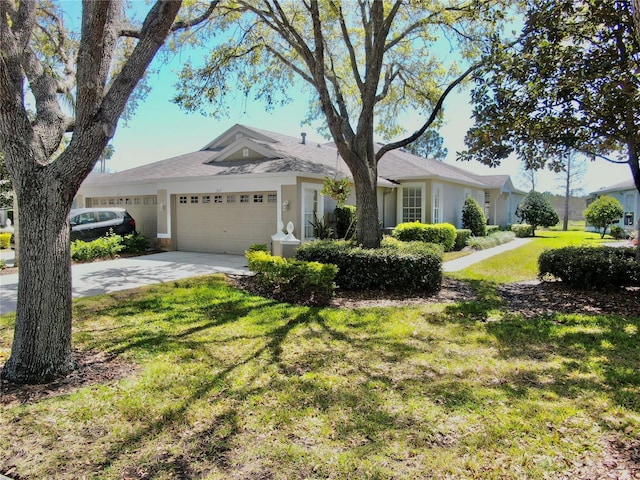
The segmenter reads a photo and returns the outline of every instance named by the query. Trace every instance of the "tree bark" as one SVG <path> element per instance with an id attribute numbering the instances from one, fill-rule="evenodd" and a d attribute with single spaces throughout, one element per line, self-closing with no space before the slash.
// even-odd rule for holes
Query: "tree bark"
<path id="1" fill-rule="evenodd" d="M 159 1 L 150 9 L 141 30 L 140 39 L 117 75 L 109 81 L 109 73 L 121 22 L 121 1 L 84 2 L 81 39 L 77 59 L 76 117 L 71 142 L 59 157 L 52 159 L 69 124 L 56 100 L 58 83 L 48 72 L 29 45 L 31 33 L 35 30 L 35 1 L 22 0 L 14 19 L 7 2 L 0 2 L 0 125 L 0 143 L 16 194 L 20 213 L 20 248 L 17 253 L 20 266 L 16 323 L 11 355 L 0 376 L 16 383 L 41 383 L 69 373 L 74 367 L 71 338 L 72 312 L 71 263 L 68 214 L 75 194 L 114 133 L 119 118 L 133 90 L 166 38 L 181 5 L 181 0 Z M 24 102 L 24 84 L 27 79 L 36 100 L 36 120 L 31 119 Z"/>
<path id="2" fill-rule="evenodd" d="M 16 323 L 11 355 L 2 372 L 3 377 L 17 383 L 41 383 L 69 373 L 75 368 L 71 345 L 71 278 L 68 213 L 70 205 L 61 199 L 59 187 L 46 179 L 44 174 L 33 176 L 27 185 L 21 185 L 16 190 L 20 214 L 20 243 L 30 248 L 20 248 L 16 253 L 20 265 L 17 308 L 20 318 Z"/>
<path id="3" fill-rule="evenodd" d="M 358 219 L 357 224 L 356 235 L 357 243 L 365 248 L 376 248 L 380 246 L 381 232 L 378 215 L 377 192 L 377 177 L 376 172 L 369 169 L 360 169 L 357 171 L 353 172 L 354 178 Z"/>

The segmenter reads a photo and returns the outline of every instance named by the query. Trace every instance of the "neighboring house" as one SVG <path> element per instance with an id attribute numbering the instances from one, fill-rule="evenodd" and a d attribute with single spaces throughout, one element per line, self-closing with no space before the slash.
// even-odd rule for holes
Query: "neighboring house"
<path id="1" fill-rule="evenodd" d="M 628 232 L 635 230 L 640 213 L 640 195 L 632 179 L 630 179 L 611 186 L 603 188 L 595 192 L 590 193 L 587 199 L 587 206 L 601 196 L 606 195 L 616 198 L 622 204 L 624 211 L 624 216 L 617 225 L 623 228 Z"/>
<path id="2" fill-rule="evenodd" d="M 293 137 L 240 125 L 235 125 L 198 151 L 116 173 L 92 173 L 82 185 L 76 197 L 76 206 L 122 206 L 132 214 L 141 233 L 156 240 L 159 247 L 178 250 L 242 254 L 253 243 L 268 243 L 280 225 L 294 224 L 296 237 L 303 241 L 313 238 L 312 220 L 315 212 L 330 219 L 336 202 L 320 194 L 325 177 L 337 178 L 350 177 L 349 171 L 332 143 L 321 144 L 305 141 L 305 136 Z M 463 201 L 471 195 L 484 206 L 490 223 L 505 225 L 514 221 L 515 208 L 525 193 L 515 189 L 508 176 L 478 176 L 442 162 L 421 158 L 404 151 L 393 151 L 386 154 L 379 163 L 378 199 L 381 227 L 388 228 L 406 221 L 419 221 L 427 223 L 449 222 L 460 227 Z M 348 203 L 355 204 L 355 196 L 353 192 Z"/>

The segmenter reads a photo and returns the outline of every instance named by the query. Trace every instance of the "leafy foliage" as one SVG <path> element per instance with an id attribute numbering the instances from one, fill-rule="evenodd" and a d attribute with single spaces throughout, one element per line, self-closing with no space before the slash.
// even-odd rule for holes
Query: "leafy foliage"
<path id="1" fill-rule="evenodd" d="M 535 231 L 539 226 L 544 227 L 548 227 L 556 225 L 560 220 L 557 213 L 551 204 L 544 195 L 538 192 L 532 191 L 520 202 L 516 209 L 515 215 L 523 222 L 525 222 L 532 227 L 532 235 L 535 236 Z"/>
<path id="2" fill-rule="evenodd" d="M 476 65 L 461 69 L 438 44 L 444 37 L 468 64 L 477 58 L 484 42 L 495 32 L 505 15 L 504 0 L 432 2 L 373 2 L 362 0 L 352 5 L 347 2 L 283 2 L 276 0 L 251 1 L 240 0 L 222 3 L 223 14 L 219 25 L 224 41 L 215 48 L 203 65 L 186 64 L 180 75 L 179 91 L 173 100 L 188 110 L 198 110 L 220 116 L 225 114 L 228 96 L 238 95 L 264 100 L 268 108 L 290 100 L 289 90 L 301 78 L 311 93 L 309 121 L 320 119 L 351 172 L 358 200 L 357 241 L 367 247 L 378 247 L 380 242 L 376 193 L 378 161 L 389 151 L 405 147 L 420 138 L 428 128 L 437 125 L 446 96 L 469 75 Z M 414 110 L 424 116 L 422 127 L 408 136 L 399 121 L 400 114 L 408 110 Z M 374 137 L 377 132 L 384 139 L 400 139 L 376 147 Z"/>
<path id="3" fill-rule="evenodd" d="M 122 239 L 121 235 L 108 235 L 89 242 L 80 240 L 76 240 L 71 243 L 71 256 L 74 261 L 81 262 L 93 261 L 99 259 L 114 258 L 123 250 Z"/>
<path id="4" fill-rule="evenodd" d="M 316 262 L 310 262 L 274 256 L 262 250 L 251 250 L 246 252 L 250 271 L 255 272 L 258 280 L 266 287 L 272 290 L 274 295 L 283 301 L 294 301 L 310 305 L 327 305 L 333 294 L 335 288 L 334 279 L 338 270 L 335 265 Z"/>
<path id="5" fill-rule="evenodd" d="M 0 234 L 0 249 L 4 249 L 9 248 L 10 244 L 10 241 L 12 234 L 8 232 L 3 232 L 1 233 Z"/>
<path id="6" fill-rule="evenodd" d="M 504 231 L 506 232 L 496 232 L 490 235 L 483 237 L 473 237 L 468 240 L 467 245 L 475 250 L 482 250 L 486 249 L 507 243 L 511 242 L 516 236 L 515 232 L 508 231 L 510 232 Z"/>
<path id="7" fill-rule="evenodd" d="M 603 195 L 591 203 L 584 212 L 584 217 L 589 224 L 601 230 L 601 238 L 604 238 L 607 228 L 611 225 L 618 222 L 624 216 L 624 209 L 621 203 L 613 197 L 607 195 Z"/>
<path id="8" fill-rule="evenodd" d="M 323 187 L 321 191 L 321 194 L 328 196 L 337 202 L 338 206 L 343 206 L 346 202 L 351 192 L 351 188 L 349 184 L 349 179 L 345 177 L 339 179 L 335 178 L 325 177 Z"/>
<path id="9" fill-rule="evenodd" d="M 495 44 L 486 60 L 485 67 L 476 74 L 473 94 L 475 124 L 464 138 L 469 150 L 461 155 L 464 160 L 476 159 L 488 165 L 496 165 L 513 153 L 529 168 L 533 170 L 547 166 L 556 171 L 564 169 L 567 157 L 575 150 L 594 158 L 598 157 L 629 164 L 637 188 L 640 192 L 640 167 L 638 161 L 638 145 L 640 141 L 640 62 L 640 46 L 636 37 L 629 1 L 571 0 L 530 0 L 525 25 L 519 42 L 512 44 Z"/>
<path id="10" fill-rule="evenodd" d="M 524 224 L 514 224 L 510 226 L 510 231 L 515 233 L 516 237 L 520 238 L 524 238 L 531 237 L 535 235 L 535 231 L 532 225 Z"/>
<path id="11" fill-rule="evenodd" d="M 462 211 L 462 224 L 463 228 L 470 229 L 473 235 L 477 237 L 482 237 L 487 234 L 486 225 L 487 222 L 485 214 L 479 203 L 474 198 L 470 197 L 465 200 L 465 201 Z"/>
<path id="12" fill-rule="evenodd" d="M 462 250 L 467 246 L 467 242 L 472 235 L 471 229 L 456 229 L 456 236 L 454 245 L 453 250 L 458 251 Z"/>
<path id="13" fill-rule="evenodd" d="M 295 254 L 298 259 L 337 265 L 338 269 L 335 281 L 339 288 L 358 291 L 375 290 L 433 293 L 439 290 L 442 282 L 442 248 L 436 245 L 419 242 L 400 242 L 394 239 L 385 239 L 379 249 L 367 249 L 359 247 L 348 241 L 318 241 L 308 242 L 300 246 Z"/>
<path id="14" fill-rule="evenodd" d="M 592 289 L 597 290 L 615 287 L 640 285 L 640 265 L 635 260 L 635 249 L 631 248 L 607 247 L 567 247 L 543 252 L 538 259 L 540 279 L 550 275 L 560 279 L 570 287 L 580 289 Z"/>
<path id="15" fill-rule="evenodd" d="M 448 149 L 443 146 L 444 140 L 437 130 L 431 129 L 427 129 L 419 138 L 405 147 L 408 152 L 421 157 L 434 159 L 440 161 L 444 161 L 448 154 Z"/>
<path id="16" fill-rule="evenodd" d="M 318 217 L 316 211 L 313 214 L 313 220 L 309 221 L 310 225 L 312 226 L 314 238 L 319 239 L 326 239 L 333 238 L 334 231 L 332 227 L 322 218 Z"/>
<path id="17" fill-rule="evenodd" d="M 453 249 L 456 237 L 456 227 L 449 223 L 431 224 L 424 224 L 420 222 L 406 222 L 397 225 L 393 232 L 393 237 L 399 240 L 407 242 L 419 241 L 429 243 L 433 243 L 442 245 L 445 251 L 449 251 Z"/>
<path id="18" fill-rule="evenodd" d="M 355 237 L 357 218 L 357 213 L 356 206 L 350 205 L 338 205 L 334 210 L 336 225 L 336 237 L 339 239 L 349 240 Z"/>

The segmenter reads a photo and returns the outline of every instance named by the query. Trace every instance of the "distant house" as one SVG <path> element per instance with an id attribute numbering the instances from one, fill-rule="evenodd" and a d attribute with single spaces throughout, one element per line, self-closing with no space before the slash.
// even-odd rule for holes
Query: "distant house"
<path id="1" fill-rule="evenodd" d="M 178 250 L 227 253 L 242 253 L 253 243 L 268 243 L 280 224 L 294 223 L 296 237 L 304 241 L 314 238 L 311 223 L 314 213 L 330 218 L 336 203 L 321 194 L 324 177 L 337 178 L 350 177 L 350 172 L 332 143 L 307 142 L 304 136 L 298 138 L 236 124 L 200 150 L 124 171 L 110 174 L 92 173 L 82 185 L 76 198 L 76 206 L 121 206 L 127 208 L 136 220 L 140 232 L 156 241 L 163 248 Z M 388 228 L 409 220 L 430 223 L 448 222 L 460 227 L 463 203 L 467 197 L 473 197 L 484 207 L 490 223 L 504 226 L 515 221 L 513 212 L 525 193 L 516 189 L 508 176 L 483 176 L 471 174 L 463 169 L 434 160 L 421 158 L 401 150 L 388 152 L 379 162 L 378 203 L 381 227 Z M 348 203 L 355 204 L 354 193 Z"/>
<path id="2" fill-rule="evenodd" d="M 624 216 L 617 225 L 628 231 L 635 230 L 640 213 L 640 195 L 632 179 L 630 179 L 611 186 L 603 188 L 595 192 L 590 193 L 587 199 L 587 206 L 601 196 L 606 195 L 616 198 L 622 204 L 624 211 Z"/>

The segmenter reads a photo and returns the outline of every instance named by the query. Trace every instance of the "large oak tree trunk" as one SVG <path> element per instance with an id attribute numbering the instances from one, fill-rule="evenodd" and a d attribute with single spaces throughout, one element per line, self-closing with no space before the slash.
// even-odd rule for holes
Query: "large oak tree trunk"
<path id="1" fill-rule="evenodd" d="M 65 186 L 46 177 L 44 173 L 31 178 L 28 186 L 24 185 L 16 189 L 20 214 L 20 242 L 30 247 L 18 249 L 19 277 L 16 325 L 11 355 L 2 372 L 3 377 L 18 383 L 40 383 L 68 373 L 74 369 L 71 339 L 71 279 L 68 212 L 71 206 L 61 193 Z"/>
<path id="2" fill-rule="evenodd" d="M 369 169 L 360 169 L 352 173 L 354 175 L 357 211 L 357 243 L 366 248 L 376 248 L 380 246 L 381 229 L 379 223 L 377 197 L 377 177 L 376 172 Z"/>

